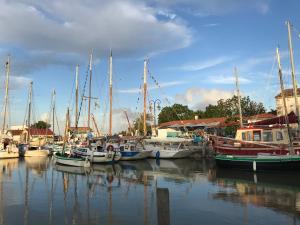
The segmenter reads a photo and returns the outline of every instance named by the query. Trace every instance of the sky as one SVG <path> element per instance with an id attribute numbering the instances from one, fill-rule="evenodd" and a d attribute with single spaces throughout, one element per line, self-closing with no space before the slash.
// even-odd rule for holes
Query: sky
<path id="1" fill-rule="evenodd" d="M 93 51 L 93 75 L 92 96 L 98 99 L 92 101 L 92 110 L 101 131 L 106 133 L 108 124 L 108 57 L 111 48 L 113 57 L 113 132 L 127 129 L 127 123 L 124 113 L 124 109 L 128 114 L 131 122 L 142 112 L 143 106 L 141 91 L 144 59 L 148 59 L 148 100 L 160 99 L 162 107 L 177 103 L 188 105 L 192 110 L 203 109 L 209 104 L 214 104 L 221 98 L 230 98 L 235 92 L 234 66 L 239 74 L 241 94 L 245 96 L 249 95 L 253 100 L 263 102 L 267 109 L 275 108 L 275 96 L 279 91 L 279 86 L 275 48 L 280 47 L 284 77 L 286 87 L 291 87 L 291 79 L 286 20 L 291 21 L 296 73 L 299 82 L 300 58 L 300 16 L 298 11 L 300 2 L 296 0 L 158 0 L 88 0 L 84 1 L 74 0 L 0 0 L 0 73 L 1 81 L 0 90 L 1 106 L 4 98 L 5 66 L 7 55 L 11 56 L 11 71 L 9 100 L 9 125 L 22 125 L 25 119 L 29 82 L 33 80 L 33 120 L 48 120 L 51 101 L 51 93 L 55 88 L 56 92 L 57 117 L 62 131 L 66 110 L 68 106 L 74 118 L 74 94 L 75 66 L 79 64 L 80 92 L 82 96 L 91 51 Z M 83 101 L 80 121 L 80 125 L 86 125 L 86 105 Z"/>

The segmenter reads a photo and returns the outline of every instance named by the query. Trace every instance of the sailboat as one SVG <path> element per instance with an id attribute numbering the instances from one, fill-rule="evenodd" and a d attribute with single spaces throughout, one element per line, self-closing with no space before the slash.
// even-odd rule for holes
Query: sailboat
<path id="1" fill-rule="evenodd" d="M 220 154 L 215 157 L 216 164 L 221 167 L 229 167 L 231 168 L 236 167 L 247 170 L 259 171 L 268 170 L 300 170 L 300 156 L 295 154 L 295 149 L 293 145 L 287 112 L 286 101 L 285 97 L 283 81 L 282 76 L 282 72 L 280 60 L 279 49 L 276 49 L 278 64 L 278 71 L 280 83 L 281 90 L 281 94 L 283 98 L 284 106 L 285 117 L 287 126 L 287 132 L 289 143 L 286 147 L 289 153 L 288 155 L 273 154 L 259 153 L 256 155 L 228 155 Z M 264 144 L 267 148 L 273 145 Z"/>
<path id="2" fill-rule="evenodd" d="M 56 164 L 60 164 L 69 166 L 82 167 L 90 167 L 90 164 L 89 157 L 85 157 L 85 158 L 78 156 L 72 155 L 74 154 L 69 154 L 65 152 L 65 148 L 67 139 L 67 135 L 69 127 L 69 107 L 67 110 L 66 116 L 66 120 L 64 136 L 63 148 L 61 152 L 55 152 L 53 156 L 54 156 L 54 163 Z"/>
<path id="3" fill-rule="evenodd" d="M 16 146 L 13 142 L 11 137 L 10 136 L 6 134 L 6 120 L 8 104 L 9 85 L 10 67 L 10 58 L 9 55 L 5 66 L 6 72 L 5 92 L 4 107 L 3 126 L 1 135 L 0 152 L 0 159 L 11 158 L 18 158 L 19 156 L 18 148 Z"/>
<path id="4" fill-rule="evenodd" d="M 33 130 L 31 127 L 31 121 L 32 101 L 32 91 L 33 83 L 31 80 L 29 90 L 28 111 L 27 126 L 27 132 L 25 140 L 26 143 L 20 144 L 19 147 L 19 152 L 20 156 L 27 157 L 46 157 L 49 155 L 50 151 L 42 146 L 42 145 L 39 140 L 37 144 L 33 139 L 32 141 L 31 133 Z"/>

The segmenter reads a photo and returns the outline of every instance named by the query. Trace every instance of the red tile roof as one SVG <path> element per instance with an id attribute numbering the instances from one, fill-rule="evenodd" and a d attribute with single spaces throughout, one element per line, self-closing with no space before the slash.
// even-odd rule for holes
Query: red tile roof
<path id="1" fill-rule="evenodd" d="M 293 89 L 285 89 L 284 91 L 285 97 L 289 97 L 294 96 Z M 275 96 L 276 100 L 278 98 L 281 98 L 281 91 L 279 94 Z M 297 90 L 297 94 L 299 97 L 300 93 L 300 88 L 298 88 Z"/>
<path id="2" fill-rule="evenodd" d="M 261 113 L 263 114 L 259 114 L 252 116 L 248 117 L 248 119 L 269 119 L 277 117 L 276 116 L 276 115 L 269 113 Z"/>
<path id="3" fill-rule="evenodd" d="M 30 135 L 37 136 L 51 136 L 53 135 L 53 131 L 50 129 L 44 129 L 34 128 L 30 128 Z"/>
<path id="4" fill-rule="evenodd" d="M 225 123 L 226 119 L 226 117 L 221 117 L 219 118 L 208 118 L 204 119 L 190 120 L 183 120 L 171 121 L 159 124 L 158 128 L 174 126 L 192 125 L 203 124 L 208 124 L 208 125 L 212 123 Z"/>

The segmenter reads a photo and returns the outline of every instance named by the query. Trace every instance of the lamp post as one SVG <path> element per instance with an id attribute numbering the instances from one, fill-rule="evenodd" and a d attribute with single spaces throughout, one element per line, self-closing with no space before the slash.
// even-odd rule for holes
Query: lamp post
<path id="1" fill-rule="evenodd" d="M 153 110 L 154 122 L 154 126 L 155 132 L 156 134 L 156 109 L 159 110 L 160 110 L 161 107 L 160 106 L 161 102 L 160 99 L 154 99 L 156 100 L 151 100 L 149 101 L 150 105 L 150 111 L 152 111 L 152 103 L 153 105 Z"/>

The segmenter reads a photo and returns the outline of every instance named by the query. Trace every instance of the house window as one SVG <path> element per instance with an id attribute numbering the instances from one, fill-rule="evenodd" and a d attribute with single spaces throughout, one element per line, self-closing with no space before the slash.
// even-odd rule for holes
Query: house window
<path id="1" fill-rule="evenodd" d="M 273 140 L 272 132 L 270 131 L 265 132 L 267 131 L 263 132 L 263 141 L 268 142 L 272 142 Z"/>
<path id="2" fill-rule="evenodd" d="M 283 135 L 281 131 L 277 131 L 276 134 L 276 140 L 279 141 L 283 140 Z"/>
<path id="3" fill-rule="evenodd" d="M 244 140 L 245 142 L 246 138 L 246 133 L 244 132 L 242 132 L 242 140 Z"/>
<path id="4" fill-rule="evenodd" d="M 261 141 L 261 131 L 253 131 L 253 140 L 256 141 Z"/>

